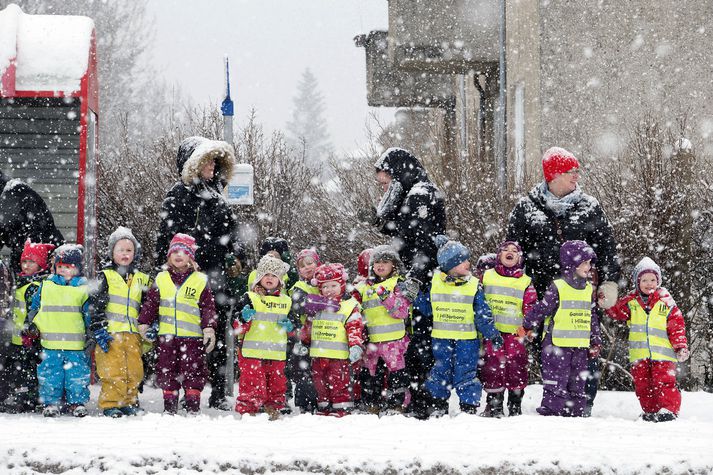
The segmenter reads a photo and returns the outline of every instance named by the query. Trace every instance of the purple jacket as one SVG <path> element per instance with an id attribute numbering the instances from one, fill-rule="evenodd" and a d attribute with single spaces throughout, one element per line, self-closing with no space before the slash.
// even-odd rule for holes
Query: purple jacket
<path id="1" fill-rule="evenodd" d="M 553 317 L 557 311 L 559 304 L 559 292 L 553 281 L 548 288 L 542 300 L 537 303 L 525 316 L 523 325 L 526 330 L 531 330 L 537 328 L 548 316 Z M 598 316 L 596 312 L 592 312 L 590 346 L 601 345 L 601 336 Z M 565 273 L 561 278 L 575 289 L 584 289 L 587 283 L 586 279 L 580 277 L 573 273 Z M 552 319 L 545 331 L 550 334 L 554 322 Z M 592 309 L 596 304 L 593 294 L 592 299 Z"/>

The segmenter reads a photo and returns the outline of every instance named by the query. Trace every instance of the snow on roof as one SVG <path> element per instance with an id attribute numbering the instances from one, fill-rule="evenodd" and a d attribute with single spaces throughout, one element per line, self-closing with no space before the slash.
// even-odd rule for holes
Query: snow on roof
<path id="1" fill-rule="evenodd" d="M 80 89 L 81 80 L 87 70 L 94 23 L 90 18 L 81 16 L 41 15 L 27 15 L 16 4 L 10 4 L 4 10 L 0 10 L 0 75 L 1 77 L 14 58 L 16 66 L 15 90 L 42 91 L 76 91 Z"/>

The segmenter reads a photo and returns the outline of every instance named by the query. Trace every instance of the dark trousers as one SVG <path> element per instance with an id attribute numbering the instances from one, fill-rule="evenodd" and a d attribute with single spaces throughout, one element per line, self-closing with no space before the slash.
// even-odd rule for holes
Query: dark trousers
<path id="1" fill-rule="evenodd" d="M 307 355 L 298 355 L 293 352 L 294 342 L 291 338 L 288 344 L 288 360 L 286 370 L 286 374 L 288 378 L 288 386 L 292 385 L 292 393 L 295 407 L 300 408 L 302 412 L 311 412 L 317 409 L 317 394 L 312 379 L 311 358 Z"/>
<path id="2" fill-rule="evenodd" d="M 37 367 L 40 361 L 40 348 L 37 343 L 30 348 L 17 345 L 9 345 L 6 349 L 6 358 L 2 376 L 3 386 L 7 389 L 3 392 L 1 402 L 9 396 L 13 396 L 13 404 L 6 409 L 16 412 L 26 412 L 33 411 L 39 403 Z"/>
<path id="3" fill-rule="evenodd" d="M 225 400 L 226 392 L 226 379 L 227 349 L 225 342 L 225 336 L 230 305 L 219 305 L 216 300 L 216 308 L 218 315 L 216 331 L 216 345 L 213 351 L 208 354 L 207 363 L 211 388 L 211 393 L 209 399 L 209 406 L 213 407 L 218 405 Z"/>

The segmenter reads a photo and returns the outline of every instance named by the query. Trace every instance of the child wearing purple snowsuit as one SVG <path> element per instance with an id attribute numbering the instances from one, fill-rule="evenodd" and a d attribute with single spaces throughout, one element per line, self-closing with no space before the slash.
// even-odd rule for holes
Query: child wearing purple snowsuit
<path id="1" fill-rule="evenodd" d="M 541 404 L 537 409 L 538 414 L 583 417 L 586 405 L 585 388 L 589 355 L 597 356 L 601 348 L 600 328 L 596 312 L 592 312 L 593 298 L 592 286 L 587 279 L 592 263 L 597 257 L 594 251 L 585 241 L 567 241 L 561 246 L 560 255 L 561 277 L 550 284 L 542 300 L 535 305 L 531 311 L 526 314 L 523 325 L 526 330 L 534 330 L 544 320 L 544 334 L 541 357 L 542 361 L 543 397 Z"/>

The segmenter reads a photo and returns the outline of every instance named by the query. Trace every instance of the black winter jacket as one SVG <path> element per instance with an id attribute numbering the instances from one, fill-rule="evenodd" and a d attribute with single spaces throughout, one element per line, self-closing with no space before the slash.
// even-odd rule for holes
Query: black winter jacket
<path id="1" fill-rule="evenodd" d="M 403 191 L 392 210 L 378 217 L 378 226 L 381 233 L 395 238 L 393 244 L 398 251 L 401 259 L 408 270 L 407 276 L 418 279 L 424 284 L 430 280 L 430 273 L 437 265 L 437 248 L 433 240 L 436 235 L 444 234 L 446 229 L 446 220 L 445 201 L 442 193 L 429 178 L 423 166 L 416 157 L 409 152 L 399 148 L 392 148 L 385 152 L 375 165 L 376 169 L 387 172 L 396 181 L 400 183 Z"/>
<path id="2" fill-rule="evenodd" d="M 580 198 L 569 211 L 559 218 L 545 204 L 545 198 L 539 184 L 517 203 L 510 214 L 507 235 L 507 240 L 517 241 L 522 247 L 525 257 L 525 266 L 527 274 L 531 277 L 539 298 L 543 297 L 548 285 L 560 274 L 559 257 L 560 247 L 563 242 L 569 240 L 583 240 L 593 247 L 597 255 L 595 266 L 597 270 L 599 282 L 610 281 L 617 282 L 620 275 L 620 268 L 616 248 L 616 243 L 611 226 L 599 202 L 592 196 L 582 193 Z"/>
<path id="3" fill-rule="evenodd" d="M 221 194 L 224 185 L 231 176 L 235 161 L 232 146 L 228 150 L 225 142 L 213 141 L 198 137 L 192 137 L 183 141 L 178 151 L 177 166 L 181 180 L 171 188 L 161 206 L 161 221 L 156 242 L 155 261 L 157 267 L 165 263 L 170 242 L 176 233 L 185 233 L 195 238 L 197 245 L 196 260 L 202 271 L 214 277 L 224 271 L 226 264 L 226 257 L 239 251 L 240 245 L 237 236 L 237 218 Z M 211 158 L 216 161 L 215 178 L 209 181 L 201 180 L 199 176 L 201 167 Z"/>
<path id="4" fill-rule="evenodd" d="M 15 272 L 20 273 L 20 257 L 22 253 L 25 241 L 29 238 L 33 243 L 46 243 L 58 246 L 64 243 L 64 237 L 56 226 L 52 215 L 45 202 L 30 186 L 18 180 L 10 180 L 0 171 L 0 250 L 4 246 L 8 246 L 11 250 L 11 267 Z"/>

